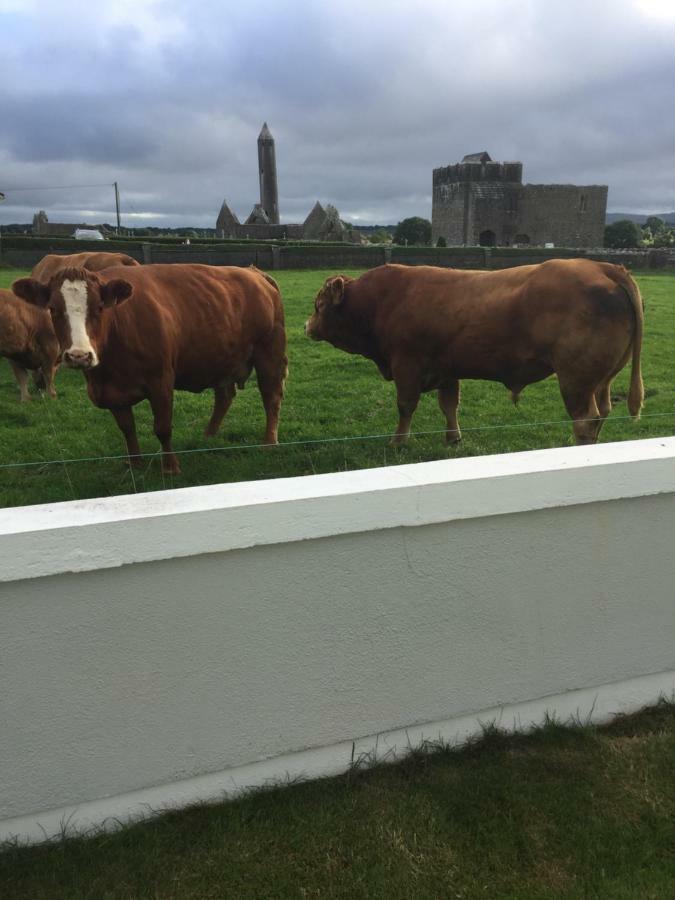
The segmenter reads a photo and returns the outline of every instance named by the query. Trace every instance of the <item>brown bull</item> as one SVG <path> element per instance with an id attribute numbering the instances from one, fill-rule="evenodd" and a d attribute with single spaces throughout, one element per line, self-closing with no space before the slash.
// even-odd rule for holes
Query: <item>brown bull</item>
<path id="1" fill-rule="evenodd" d="M 0 289 L 0 355 L 7 358 L 14 373 L 20 392 L 21 401 L 30 401 L 27 370 L 33 370 L 34 380 L 38 386 L 46 388 L 51 397 L 55 397 L 54 379 L 59 353 L 59 344 L 53 329 L 49 314 L 43 310 L 28 306 L 7 290 Z"/>
<path id="2" fill-rule="evenodd" d="M 164 450 L 163 469 L 170 474 L 181 471 L 171 445 L 173 389 L 197 392 L 213 388 L 216 402 L 205 434 L 215 435 L 236 393 L 237 385 L 242 388 L 254 367 L 267 418 L 264 442 L 276 444 L 279 413 L 287 365 L 283 308 L 278 287 L 270 277 L 255 269 L 174 264 L 110 268 L 99 274 L 82 269 L 63 269 L 46 285 L 34 279 L 20 279 L 12 286 L 16 294 L 30 303 L 50 309 L 66 366 L 83 370 L 91 401 L 98 407 L 110 409 L 125 437 L 130 461 L 138 462 L 139 450 L 132 407 L 147 398 L 154 414 L 154 430 Z"/>
<path id="3" fill-rule="evenodd" d="M 31 277 L 47 284 L 57 272 L 67 268 L 80 268 L 92 271 L 98 271 L 115 266 L 141 266 L 134 258 L 126 254 L 120 253 L 96 252 L 83 252 L 75 254 L 66 255 L 50 254 L 46 255 L 32 270 Z"/>
<path id="4" fill-rule="evenodd" d="M 423 266 L 388 265 L 376 268 L 356 279 L 340 276 L 329 278 L 315 299 L 315 311 L 306 325 L 307 336 L 374 360 L 385 379 L 395 381 L 400 419 L 393 443 L 400 443 L 408 436 L 412 417 L 422 392 L 437 390 L 440 407 L 447 420 L 446 440 L 453 443 L 461 438 L 457 416 L 461 378 L 484 379 L 503 383 L 516 399 L 524 387 L 556 373 L 565 407 L 572 419 L 577 444 L 594 443 L 611 408 L 610 390 L 613 379 L 632 358 L 628 408 L 632 416 L 639 417 L 644 395 L 640 364 L 643 323 L 643 306 L 638 287 L 624 267 L 580 259 L 556 260 L 498 271 L 462 271 Z"/>

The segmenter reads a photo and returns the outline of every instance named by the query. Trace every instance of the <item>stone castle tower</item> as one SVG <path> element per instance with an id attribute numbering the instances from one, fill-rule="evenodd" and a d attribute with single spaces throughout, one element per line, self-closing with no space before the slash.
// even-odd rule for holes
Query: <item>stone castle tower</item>
<path id="1" fill-rule="evenodd" d="M 280 224 L 278 200 L 277 175 L 275 153 L 275 141 L 265 121 L 257 140 L 260 189 L 260 204 L 265 211 L 269 224 Z"/>
<path id="2" fill-rule="evenodd" d="M 484 151 L 465 156 L 460 163 L 433 169 L 432 243 L 443 237 L 449 245 L 481 245 L 485 246 L 542 245 L 549 243 L 569 248 L 601 247 L 603 243 L 608 188 L 604 185 L 522 184 L 522 162 L 496 162 Z"/>

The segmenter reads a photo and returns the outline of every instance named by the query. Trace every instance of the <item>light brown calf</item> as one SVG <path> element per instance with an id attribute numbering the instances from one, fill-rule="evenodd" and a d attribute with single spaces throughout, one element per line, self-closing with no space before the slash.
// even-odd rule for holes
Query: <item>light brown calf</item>
<path id="1" fill-rule="evenodd" d="M 28 389 L 28 377 L 27 370 L 33 370 L 34 380 L 37 385 L 46 389 L 50 396 L 55 397 L 54 380 L 59 354 L 59 344 L 53 329 L 49 313 L 43 310 L 28 306 L 9 291 L 0 289 L 0 355 L 7 358 L 13 370 L 20 392 L 20 401 L 27 401 L 31 399 Z"/>

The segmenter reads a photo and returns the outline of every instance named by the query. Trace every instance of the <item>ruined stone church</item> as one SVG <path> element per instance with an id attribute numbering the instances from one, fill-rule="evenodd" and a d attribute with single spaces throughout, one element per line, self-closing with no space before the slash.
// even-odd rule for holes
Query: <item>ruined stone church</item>
<path id="1" fill-rule="evenodd" d="M 355 233 L 341 222 L 337 209 L 331 206 L 324 207 L 317 201 L 303 223 L 281 224 L 279 213 L 275 142 L 268 125 L 264 123 L 257 142 L 260 191 L 260 201 L 256 204 L 243 224 L 224 200 L 216 222 L 217 236 L 224 238 L 247 238 L 263 240 L 286 239 L 328 241 L 357 241 Z"/>

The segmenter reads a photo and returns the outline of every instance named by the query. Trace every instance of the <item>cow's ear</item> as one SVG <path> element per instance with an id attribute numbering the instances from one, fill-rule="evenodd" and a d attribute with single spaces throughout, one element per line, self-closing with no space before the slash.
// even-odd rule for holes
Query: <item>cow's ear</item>
<path id="1" fill-rule="evenodd" d="M 133 291 L 132 285 L 127 281 L 120 279 L 114 279 L 101 285 L 100 293 L 104 306 L 109 307 L 122 303 L 132 295 Z"/>
<path id="2" fill-rule="evenodd" d="M 12 290 L 16 296 L 35 306 L 43 308 L 47 306 L 50 295 L 50 291 L 48 286 L 32 278 L 22 278 L 15 281 L 12 285 Z"/>
<path id="3" fill-rule="evenodd" d="M 338 306 L 342 301 L 344 296 L 345 280 L 344 276 L 337 276 L 329 280 L 328 284 L 330 296 L 333 304 Z"/>

